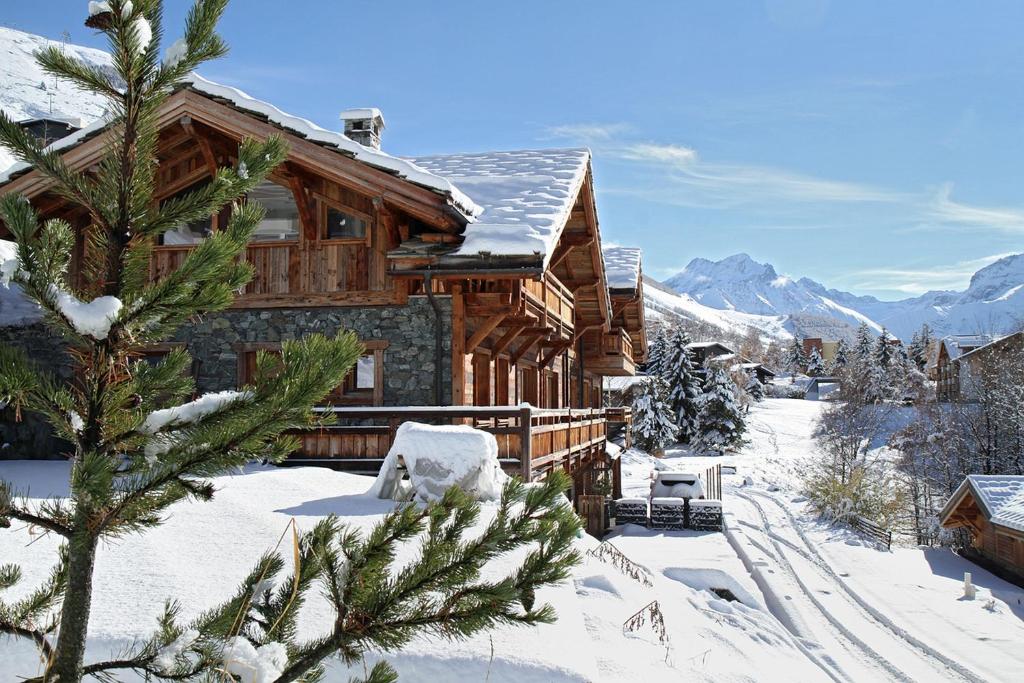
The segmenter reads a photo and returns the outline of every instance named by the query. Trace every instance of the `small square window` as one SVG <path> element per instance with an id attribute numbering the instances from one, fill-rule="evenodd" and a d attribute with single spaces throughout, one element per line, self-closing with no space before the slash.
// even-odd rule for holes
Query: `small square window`
<path id="1" fill-rule="evenodd" d="M 365 239 L 367 227 L 367 220 L 359 215 L 329 206 L 326 211 L 326 239 L 359 240 Z"/>
<path id="2" fill-rule="evenodd" d="M 367 238 L 367 220 L 354 214 L 331 207 L 327 208 L 327 240 L 361 240 Z"/>

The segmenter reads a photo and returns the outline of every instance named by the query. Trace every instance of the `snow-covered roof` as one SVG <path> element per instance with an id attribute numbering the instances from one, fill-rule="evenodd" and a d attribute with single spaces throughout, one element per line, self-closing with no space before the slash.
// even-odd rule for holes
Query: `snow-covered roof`
<path id="1" fill-rule="evenodd" d="M 960 356 L 955 360 L 960 360 L 964 358 L 983 351 L 988 348 L 996 344 L 999 344 L 1012 337 L 1024 336 L 1024 332 L 1017 332 L 1013 334 L 992 338 L 992 341 L 982 345 L 962 351 Z"/>
<path id="2" fill-rule="evenodd" d="M 989 344 L 993 339 L 991 335 L 950 335 L 942 338 L 941 343 L 946 349 L 947 354 L 951 360 L 955 360 L 967 352 Z"/>
<path id="3" fill-rule="evenodd" d="M 993 524 L 1024 532 L 1024 476 L 1014 475 L 969 475 L 953 494 L 940 514 L 940 519 L 944 521 L 959 503 L 965 493 L 969 489 L 989 521 Z"/>
<path id="4" fill-rule="evenodd" d="M 637 289 L 640 283 L 642 250 L 638 248 L 617 246 L 607 246 L 602 249 L 606 268 L 606 276 L 609 289 Z"/>
<path id="5" fill-rule="evenodd" d="M 464 241 L 452 255 L 473 256 L 484 253 L 500 256 L 540 256 L 545 267 L 552 253 L 586 176 L 591 156 L 588 149 L 553 149 L 457 154 L 416 157 L 411 159 L 417 166 L 456 183 L 483 211 L 466 227 Z"/>
<path id="6" fill-rule="evenodd" d="M 345 154 L 369 165 L 383 170 L 449 197 L 456 208 L 469 218 L 481 212 L 481 208 L 449 180 L 420 167 L 410 160 L 393 156 L 371 147 L 365 146 L 349 138 L 341 132 L 324 129 L 308 120 L 286 113 L 269 103 L 255 98 L 238 89 L 216 83 L 193 73 L 184 81 L 184 85 L 195 92 L 227 102 L 233 108 L 262 117 L 290 133 Z M 58 150 L 67 149 L 81 142 L 104 127 L 108 121 L 101 117 L 85 128 L 72 135 L 55 142 L 49 149 Z M 5 183 L 16 174 L 29 170 L 30 166 L 24 163 L 17 163 L 0 172 L 0 183 Z"/>
<path id="7" fill-rule="evenodd" d="M 698 349 L 709 348 L 717 346 L 727 350 L 728 353 L 735 353 L 735 351 L 722 342 L 712 341 L 708 341 L 706 342 L 692 342 L 686 345 L 686 349 Z"/>

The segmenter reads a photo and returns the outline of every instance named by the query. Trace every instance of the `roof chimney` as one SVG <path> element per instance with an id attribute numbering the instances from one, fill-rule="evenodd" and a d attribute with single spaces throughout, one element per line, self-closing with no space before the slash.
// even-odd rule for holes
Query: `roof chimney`
<path id="1" fill-rule="evenodd" d="M 379 109 L 375 108 L 355 108 L 342 111 L 339 117 L 344 123 L 344 134 L 351 139 L 365 146 L 380 150 L 381 142 L 381 135 L 385 127 L 384 119 Z"/>

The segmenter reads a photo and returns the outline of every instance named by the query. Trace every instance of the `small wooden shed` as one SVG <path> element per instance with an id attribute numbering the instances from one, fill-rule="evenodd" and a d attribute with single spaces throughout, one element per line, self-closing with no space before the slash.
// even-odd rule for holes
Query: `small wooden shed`
<path id="1" fill-rule="evenodd" d="M 969 475 L 953 494 L 939 514 L 940 523 L 946 528 L 966 528 L 970 530 L 973 549 L 985 561 L 1006 577 L 1024 586 L 1024 476 L 1002 475 Z"/>

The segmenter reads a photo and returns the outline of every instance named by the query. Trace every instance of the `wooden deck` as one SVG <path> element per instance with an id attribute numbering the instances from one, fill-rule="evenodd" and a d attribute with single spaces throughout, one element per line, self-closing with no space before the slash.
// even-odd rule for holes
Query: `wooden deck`
<path id="1" fill-rule="evenodd" d="M 394 408 L 360 408 L 336 407 L 327 409 L 335 414 L 337 423 L 321 429 L 296 433 L 301 442 L 300 450 L 289 457 L 288 464 L 321 465 L 351 471 L 376 472 L 392 444 L 395 432 L 402 423 L 410 420 L 432 424 L 467 424 L 494 434 L 498 443 L 499 457 L 506 471 L 518 474 L 528 481 L 558 466 L 573 475 L 587 468 L 604 453 L 607 438 L 605 409 L 543 409 L 524 407 L 425 406 Z"/>

